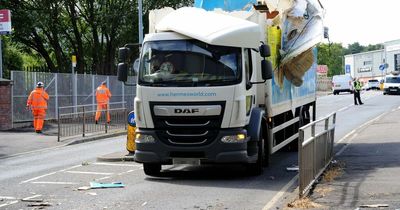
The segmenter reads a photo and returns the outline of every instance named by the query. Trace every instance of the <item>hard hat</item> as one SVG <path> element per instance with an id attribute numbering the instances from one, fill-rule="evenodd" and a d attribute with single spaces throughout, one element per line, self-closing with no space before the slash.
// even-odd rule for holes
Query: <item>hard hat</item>
<path id="1" fill-rule="evenodd" d="M 102 85 L 106 85 L 107 83 L 108 82 L 104 81 L 103 80 Z"/>
<path id="2" fill-rule="evenodd" d="M 38 82 L 37 85 L 37 87 L 43 87 L 44 85 L 44 83 L 42 82 Z"/>

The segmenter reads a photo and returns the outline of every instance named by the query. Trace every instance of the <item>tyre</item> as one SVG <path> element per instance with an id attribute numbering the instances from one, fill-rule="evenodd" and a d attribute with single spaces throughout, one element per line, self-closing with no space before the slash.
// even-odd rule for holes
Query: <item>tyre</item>
<path id="1" fill-rule="evenodd" d="M 161 172 L 161 164 L 151 163 L 143 163 L 144 173 L 149 176 L 160 176 Z"/>
<path id="2" fill-rule="evenodd" d="M 248 163 L 247 166 L 247 172 L 251 175 L 255 176 L 259 175 L 263 172 L 263 168 L 265 164 L 264 159 L 265 161 L 265 151 L 264 140 L 262 136 L 262 134 L 260 134 L 257 145 L 258 147 L 257 157 L 257 161 L 254 163 Z"/>

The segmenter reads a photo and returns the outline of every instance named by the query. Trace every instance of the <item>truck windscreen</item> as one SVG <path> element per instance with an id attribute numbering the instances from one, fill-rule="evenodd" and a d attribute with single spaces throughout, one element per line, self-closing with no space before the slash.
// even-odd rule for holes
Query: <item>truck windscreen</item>
<path id="1" fill-rule="evenodd" d="M 214 86 L 231 85 L 240 83 L 242 78 L 241 65 L 241 48 L 211 45 L 195 40 L 172 40 L 170 41 L 158 41 L 146 42 L 143 47 L 142 55 L 140 64 L 139 79 L 139 84 L 146 86 L 164 86 L 175 87 L 208 86 Z"/>

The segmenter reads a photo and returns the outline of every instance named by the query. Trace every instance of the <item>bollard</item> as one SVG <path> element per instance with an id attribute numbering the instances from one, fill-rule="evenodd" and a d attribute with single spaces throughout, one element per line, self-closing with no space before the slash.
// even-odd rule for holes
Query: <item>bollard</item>
<path id="1" fill-rule="evenodd" d="M 128 114 L 128 120 L 127 139 L 126 148 L 128 152 L 132 154 L 135 153 L 136 147 L 135 141 L 136 133 L 136 129 L 135 116 L 134 111 L 133 111 Z"/>

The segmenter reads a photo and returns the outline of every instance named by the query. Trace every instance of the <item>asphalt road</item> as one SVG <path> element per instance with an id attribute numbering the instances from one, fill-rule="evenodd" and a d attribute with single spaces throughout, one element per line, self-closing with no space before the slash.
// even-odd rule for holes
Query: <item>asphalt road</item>
<path id="1" fill-rule="evenodd" d="M 96 162 L 96 156 L 125 150 L 125 137 L 120 137 L 60 148 L 50 151 L 9 158 L 0 160 L 0 209 L 29 209 L 28 205 L 33 202 L 24 202 L 19 199 L 30 197 L 46 201 L 53 205 L 48 209 L 262 209 L 266 206 L 275 207 L 271 201 L 296 174 L 295 172 L 287 172 L 285 168 L 297 163 L 297 153 L 279 152 L 273 155 L 271 166 L 265 169 L 262 175 L 254 177 L 247 176 L 244 168 L 240 166 L 233 166 L 171 167 L 167 167 L 167 176 L 163 178 L 153 178 L 145 176 L 140 164 L 129 162 L 106 163 Z M 319 98 L 317 104 L 317 116 L 321 117 L 333 112 L 337 111 L 336 140 L 339 140 L 354 129 L 368 121 L 400 105 L 400 96 L 383 96 L 381 92 L 369 91 L 362 94 L 364 105 L 360 106 L 353 106 L 353 98 L 351 94 L 331 95 Z M 104 189 L 93 189 L 85 191 L 78 191 L 78 187 L 87 186 L 94 180 L 105 182 L 122 182 L 126 188 Z"/>

